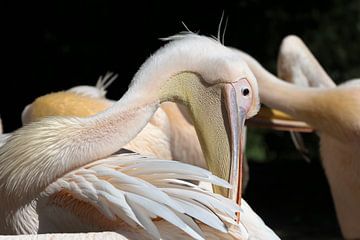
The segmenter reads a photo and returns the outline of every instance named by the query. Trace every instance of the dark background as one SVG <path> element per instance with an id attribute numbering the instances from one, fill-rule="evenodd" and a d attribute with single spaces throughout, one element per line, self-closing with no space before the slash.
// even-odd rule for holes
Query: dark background
<path id="1" fill-rule="evenodd" d="M 277 51 L 282 39 L 289 34 L 297 34 L 302 38 L 332 77 L 338 83 L 351 78 L 360 77 L 360 0 L 289 1 L 285 0 L 267 1 L 252 0 L 242 1 L 143 1 L 89 1 L 57 1 L 20 3 L 16 2 L 2 2 L 1 13 L 2 18 L 1 37 L 3 41 L 1 45 L 2 69 L 0 110 L 5 132 L 10 132 L 21 126 L 20 117 L 22 109 L 37 97 L 50 92 L 67 89 L 76 85 L 94 85 L 99 75 L 103 75 L 107 70 L 119 73 L 119 78 L 109 87 L 108 98 L 118 99 L 126 90 L 131 78 L 146 58 L 163 44 L 159 39 L 185 30 L 181 22 L 185 23 L 190 30 L 207 35 L 216 35 L 222 12 L 228 17 L 228 24 L 225 36 L 225 45 L 236 47 L 249 52 L 270 70 L 275 73 Z M 306 163 L 294 149 L 286 133 L 261 130 L 250 130 L 248 156 L 250 160 L 251 174 L 250 186 L 244 196 L 263 219 L 285 239 L 337 239 L 340 235 L 328 187 L 322 170 L 317 151 L 317 138 L 314 133 L 306 135 L 305 139 L 310 149 L 311 163 Z"/>

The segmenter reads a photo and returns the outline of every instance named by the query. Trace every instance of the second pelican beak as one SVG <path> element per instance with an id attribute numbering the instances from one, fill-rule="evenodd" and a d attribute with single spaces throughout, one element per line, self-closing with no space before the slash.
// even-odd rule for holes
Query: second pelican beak
<path id="1" fill-rule="evenodd" d="M 306 123 L 301 121 L 296 120 L 290 116 L 278 110 L 272 109 L 266 107 L 262 107 L 257 115 L 246 122 L 247 126 L 256 127 L 268 128 L 282 131 L 303 132 L 312 132 L 315 130 Z"/>

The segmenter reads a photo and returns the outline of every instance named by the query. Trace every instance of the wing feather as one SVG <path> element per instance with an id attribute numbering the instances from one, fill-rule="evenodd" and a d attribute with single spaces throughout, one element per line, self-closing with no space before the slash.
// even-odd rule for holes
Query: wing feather
<path id="1" fill-rule="evenodd" d="M 112 169 L 107 169 L 104 167 L 98 167 L 97 176 L 100 177 L 110 177 L 108 180 L 112 185 L 117 187 L 122 190 L 128 192 L 137 193 L 155 201 L 162 203 L 176 209 L 181 212 L 184 212 L 179 205 L 175 202 L 166 194 L 151 184 L 140 179 L 135 178 L 114 170 Z"/>
<path id="2" fill-rule="evenodd" d="M 151 235 L 157 239 L 161 239 L 161 237 L 160 233 L 158 229 L 154 223 L 151 218 L 152 214 L 150 213 L 142 207 L 143 206 L 136 203 L 137 202 L 129 201 L 129 203 L 135 213 L 135 214 L 141 223 L 144 229 Z"/>
<path id="3" fill-rule="evenodd" d="M 229 188 L 229 183 L 215 176 L 205 169 L 170 160 L 160 160 L 153 157 L 147 157 L 132 153 L 121 153 L 99 160 L 75 170 L 67 174 L 53 183 L 46 189 L 44 194 L 48 196 L 64 190 L 70 193 L 73 197 L 86 202 L 97 208 L 104 216 L 111 220 L 119 218 L 126 222 L 133 227 L 139 226 L 146 230 L 152 237 L 159 238 L 161 235 L 153 219 L 159 217 L 174 225 L 196 239 L 204 239 L 203 233 L 193 218 L 221 232 L 228 232 L 227 224 L 236 224 L 233 220 L 236 212 L 241 210 L 235 203 L 217 194 L 210 192 L 184 180 L 198 181 L 198 180 Z"/>
<path id="4" fill-rule="evenodd" d="M 197 205 L 199 204 L 188 202 L 190 201 L 185 201 L 181 199 L 178 199 L 179 202 L 186 211 L 188 215 L 222 232 L 226 233 L 227 229 L 225 225 L 217 215 L 202 206 Z"/>
<path id="5" fill-rule="evenodd" d="M 164 206 L 154 201 L 135 194 L 129 193 L 127 193 L 126 196 L 127 199 L 130 204 L 134 203 L 139 205 L 141 206 L 149 212 L 154 214 L 166 220 L 177 227 L 181 229 L 187 233 L 191 236 L 196 239 L 205 239 L 183 221 L 175 214 L 173 210 L 170 209 L 166 206 Z"/>
<path id="6" fill-rule="evenodd" d="M 235 213 L 240 211 L 240 210 L 239 206 L 234 203 L 230 205 L 226 204 L 224 204 L 218 199 L 210 195 L 204 194 L 201 192 L 196 192 L 198 191 L 170 188 L 166 188 L 168 189 L 162 189 L 171 196 L 179 199 L 186 200 L 191 199 L 201 203 L 202 204 L 211 209 L 214 211 L 218 211 L 225 214 L 234 219 L 236 218 L 236 214 Z"/>

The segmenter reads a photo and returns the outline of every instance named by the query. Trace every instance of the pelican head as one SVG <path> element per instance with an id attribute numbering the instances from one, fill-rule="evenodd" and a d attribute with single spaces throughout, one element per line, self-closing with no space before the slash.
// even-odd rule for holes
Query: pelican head
<path id="1" fill-rule="evenodd" d="M 162 54 L 162 59 L 156 58 L 158 68 L 168 69 L 171 74 L 167 81 L 160 81 L 162 86 L 156 86 L 156 81 L 148 91 L 159 89 L 160 102 L 171 101 L 183 104 L 188 110 L 193 122 L 209 169 L 216 175 L 230 182 L 234 186 L 231 191 L 221 188 L 214 188 L 215 192 L 239 201 L 241 190 L 241 161 L 245 119 L 249 118 L 256 114 L 259 108 L 258 87 L 254 76 L 244 61 L 237 55 L 236 51 L 226 47 L 216 40 L 198 35 L 191 34 L 187 35 L 178 35 L 170 38 L 171 42 L 164 48 L 159 50 L 157 54 Z M 153 66 L 150 58 L 150 62 L 144 64 L 141 73 L 147 72 L 147 66 Z M 170 71 L 175 66 L 181 66 L 182 71 L 178 72 Z M 136 75 L 133 84 L 139 84 L 136 80 Z M 161 78 L 168 73 L 161 73 Z M 168 54 L 164 54 L 165 49 Z"/>

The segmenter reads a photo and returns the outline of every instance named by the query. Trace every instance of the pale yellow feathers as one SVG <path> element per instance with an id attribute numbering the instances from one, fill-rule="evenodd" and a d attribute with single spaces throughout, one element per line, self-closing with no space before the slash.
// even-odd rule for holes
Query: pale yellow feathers
<path id="1" fill-rule="evenodd" d="M 104 99 L 98 99 L 80 95 L 72 92 L 68 92 L 62 91 L 63 92 L 52 93 L 39 97 L 32 103 L 30 112 L 28 110 L 28 121 L 30 122 L 38 120 L 43 117 L 48 116 L 70 116 L 87 117 L 103 111 L 112 105 L 111 102 Z"/>

